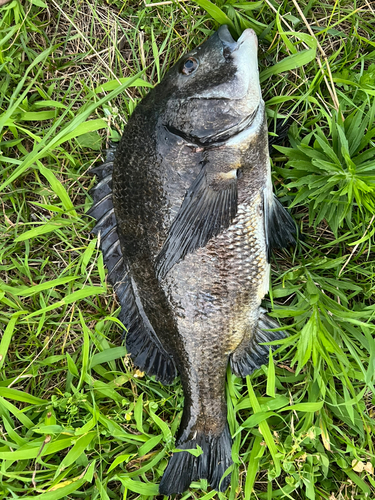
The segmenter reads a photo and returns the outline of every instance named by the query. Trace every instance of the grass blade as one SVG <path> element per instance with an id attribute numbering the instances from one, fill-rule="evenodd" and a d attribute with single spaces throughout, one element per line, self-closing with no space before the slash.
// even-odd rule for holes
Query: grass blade
<path id="1" fill-rule="evenodd" d="M 269 449 L 272 456 L 275 468 L 275 473 L 277 478 L 281 473 L 281 466 L 276 446 L 269 427 L 267 422 L 265 421 L 259 423 L 259 428 Z M 254 414 L 260 412 L 261 410 L 259 403 L 253 389 L 249 375 L 246 379 L 248 391 L 249 399 L 254 412 Z"/>
<path id="2" fill-rule="evenodd" d="M 193 1 L 203 9 L 220 25 L 227 25 L 235 34 L 236 30 L 231 20 L 219 7 L 208 0 L 195 0 Z"/>

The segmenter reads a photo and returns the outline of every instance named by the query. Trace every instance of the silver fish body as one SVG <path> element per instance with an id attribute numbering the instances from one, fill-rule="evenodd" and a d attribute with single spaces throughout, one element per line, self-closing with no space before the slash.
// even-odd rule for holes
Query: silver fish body
<path id="1" fill-rule="evenodd" d="M 181 449 L 202 448 L 203 453 L 197 457 L 187 451 L 174 453 L 160 483 L 161 494 L 183 493 L 195 479 L 206 478 L 214 489 L 224 491 L 229 485 L 230 475 L 221 478 L 231 463 L 231 439 L 226 418 L 225 381 L 228 362 L 236 375 L 245 376 L 267 361 L 269 348 L 258 343 L 282 338 L 283 331 L 263 332 L 264 328 L 278 328 L 259 307 L 269 285 L 269 255 L 272 248 L 294 244 L 294 225 L 288 214 L 274 197 L 272 191 L 266 117 L 260 91 L 257 61 L 257 40 L 253 30 L 246 30 L 236 43 L 223 25 L 207 42 L 185 56 L 169 71 L 164 79 L 138 106 L 129 121 L 115 155 L 95 171 L 99 178 L 91 214 L 98 222 L 94 231 L 101 234 L 101 244 L 110 277 L 122 307 L 120 317 L 127 329 L 127 347 L 136 365 L 165 383 L 171 383 L 176 375 L 180 375 L 185 397 L 184 410 L 175 445 Z"/>

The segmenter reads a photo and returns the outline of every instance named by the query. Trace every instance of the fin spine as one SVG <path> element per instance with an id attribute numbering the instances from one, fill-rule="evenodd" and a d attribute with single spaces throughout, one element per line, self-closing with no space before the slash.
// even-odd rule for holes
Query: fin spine
<path id="1" fill-rule="evenodd" d="M 121 306 L 120 319 L 127 329 L 126 340 L 126 347 L 136 365 L 143 371 L 150 375 L 155 375 L 163 384 L 171 384 L 176 376 L 176 369 L 173 360 L 162 346 L 143 309 L 141 301 L 138 296 L 136 286 L 129 276 L 129 269 L 123 256 L 117 229 L 117 223 L 112 200 L 112 177 L 114 153 L 115 148 L 110 148 L 107 152 L 106 162 L 90 171 L 97 176 L 99 182 L 91 191 L 93 198 L 93 205 L 87 213 L 98 221 L 92 231 L 99 236 L 101 249 L 104 257 L 104 262 L 108 269 L 108 279 L 114 288 Z"/>

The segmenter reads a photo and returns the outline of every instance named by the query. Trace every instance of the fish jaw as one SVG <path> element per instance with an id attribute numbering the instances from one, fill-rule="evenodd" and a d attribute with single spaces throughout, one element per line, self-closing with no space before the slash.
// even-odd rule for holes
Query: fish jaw
<path id="1" fill-rule="evenodd" d="M 237 43 L 238 48 L 232 52 L 232 56 L 236 63 L 238 69 L 237 76 L 244 86 L 247 85 L 247 88 L 244 105 L 250 115 L 255 113 L 262 101 L 259 77 L 258 60 L 257 54 L 258 46 L 258 41 L 254 31 L 250 29 L 246 29 L 243 33 Z"/>
<path id="2" fill-rule="evenodd" d="M 246 29 L 236 43 L 230 35 L 227 25 L 224 25 L 219 28 L 217 34 L 223 45 L 223 52 L 226 56 L 236 68 L 235 78 L 216 87 L 200 93 L 193 98 L 208 99 L 216 98 L 223 99 L 229 99 L 237 101 L 235 106 L 243 108 L 240 113 L 248 116 L 254 114 L 258 107 L 261 101 L 261 92 L 259 78 L 258 59 L 257 55 L 258 47 L 258 41 L 255 32 L 251 29 Z"/>

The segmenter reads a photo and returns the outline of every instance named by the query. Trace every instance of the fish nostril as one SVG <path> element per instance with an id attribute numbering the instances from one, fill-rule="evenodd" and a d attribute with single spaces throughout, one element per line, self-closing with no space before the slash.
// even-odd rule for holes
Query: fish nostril
<path id="1" fill-rule="evenodd" d="M 224 47 L 223 52 L 223 57 L 224 55 L 225 59 L 228 59 L 230 57 L 232 52 L 230 48 L 228 47 Z"/>

